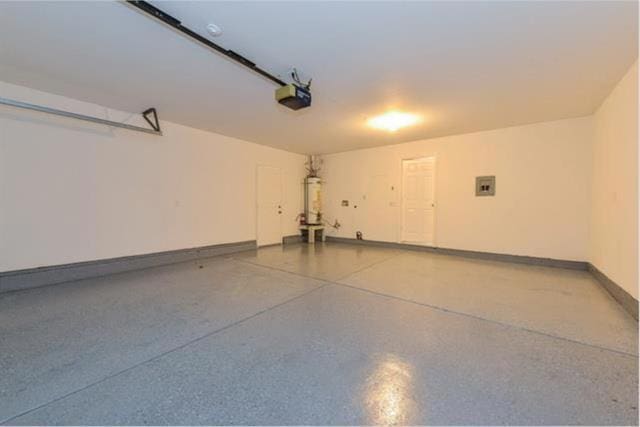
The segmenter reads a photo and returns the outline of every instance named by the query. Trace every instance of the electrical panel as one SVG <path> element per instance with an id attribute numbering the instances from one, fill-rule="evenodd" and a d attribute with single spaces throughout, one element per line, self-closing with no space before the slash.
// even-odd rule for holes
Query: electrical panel
<path id="1" fill-rule="evenodd" d="M 476 196 L 495 196 L 495 184 L 496 186 L 495 176 L 480 176 L 476 178 L 476 187 L 475 185 L 476 192 Z"/>

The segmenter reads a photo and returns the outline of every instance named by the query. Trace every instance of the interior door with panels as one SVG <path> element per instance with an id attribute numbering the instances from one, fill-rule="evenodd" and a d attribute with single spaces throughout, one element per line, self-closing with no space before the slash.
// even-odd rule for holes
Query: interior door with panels
<path id="1" fill-rule="evenodd" d="M 419 159 L 404 160 L 402 166 L 402 181 L 403 185 L 402 196 L 402 241 L 427 245 L 434 245 L 435 207 L 435 157 L 428 157 Z"/>
<path id="2" fill-rule="evenodd" d="M 282 170 L 279 168 L 259 165 L 257 169 L 257 242 L 258 246 L 262 246 L 276 244 L 282 244 L 282 224 L 283 202 L 283 191 Z"/>

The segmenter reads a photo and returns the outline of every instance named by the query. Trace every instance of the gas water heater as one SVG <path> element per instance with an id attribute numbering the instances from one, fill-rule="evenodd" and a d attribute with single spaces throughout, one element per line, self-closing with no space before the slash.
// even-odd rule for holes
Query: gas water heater
<path id="1" fill-rule="evenodd" d="M 321 224 L 322 220 L 321 215 L 322 206 L 321 201 L 321 179 L 318 177 L 306 177 L 304 183 L 305 193 L 305 213 L 306 223 L 309 225 L 314 225 Z"/>

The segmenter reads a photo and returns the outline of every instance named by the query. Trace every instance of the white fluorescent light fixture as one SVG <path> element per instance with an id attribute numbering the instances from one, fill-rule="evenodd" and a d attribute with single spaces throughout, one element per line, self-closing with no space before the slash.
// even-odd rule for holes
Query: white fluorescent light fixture
<path id="1" fill-rule="evenodd" d="M 377 129 L 385 130 L 389 132 L 395 132 L 399 129 L 417 124 L 421 121 L 421 117 L 415 114 L 407 113 L 396 111 L 390 111 L 381 115 L 370 118 L 367 122 L 368 126 Z"/>

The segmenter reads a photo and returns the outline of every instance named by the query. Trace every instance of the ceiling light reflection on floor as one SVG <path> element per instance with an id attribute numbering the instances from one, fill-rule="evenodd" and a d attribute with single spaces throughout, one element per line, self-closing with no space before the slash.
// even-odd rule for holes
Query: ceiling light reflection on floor
<path id="1" fill-rule="evenodd" d="M 365 406 L 369 423 L 376 425 L 397 425 L 410 424 L 412 416 L 415 409 L 412 367 L 393 355 L 387 355 L 377 362 L 372 373 L 367 380 L 365 388 Z"/>

